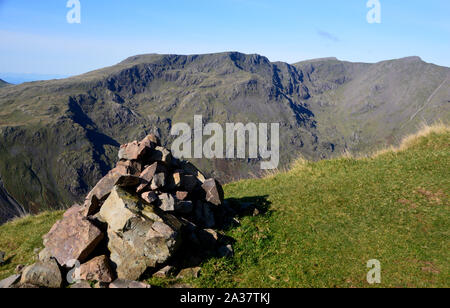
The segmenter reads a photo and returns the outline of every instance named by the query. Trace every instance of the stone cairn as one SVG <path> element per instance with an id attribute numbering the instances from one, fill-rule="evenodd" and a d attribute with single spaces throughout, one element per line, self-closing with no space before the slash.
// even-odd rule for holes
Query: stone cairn
<path id="1" fill-rule="evenodd" d="M 208 179 L 192 164 L 172 157 L 171 152 L 161 146 L 160 140 L 155 135 L 149 135 L 140 142 L 135 141 L 120 147 L 118 165 L 102 178 L 87 196 L 83 205 L 75 205 L 66 211 L 62 219 L 56 223 L 44 238 L 45 249 L 38 254 L 38 262 L 30 266 L 19 269 L 19 273 L 0 283 L 4 287 L 36 287 L 57 288 L 69 286 L 76 288 L 90 287 L 94 284 L 99 287 L 120 288 L 145 288 L 150 286 L 136 281 L 144 277 L 167 277 L 179 271 L 178 278 L 198 276 L 200 263 L 205 256 L 225 257 L 231 255 L 233 251 L 226 238 L 214 230 L 231 222 L 236 212 L 224 202 L 224 195 L 221 185 L 214 179 Z M 72 284 L 71 277 L 75 278 L 76 283 Z"/>

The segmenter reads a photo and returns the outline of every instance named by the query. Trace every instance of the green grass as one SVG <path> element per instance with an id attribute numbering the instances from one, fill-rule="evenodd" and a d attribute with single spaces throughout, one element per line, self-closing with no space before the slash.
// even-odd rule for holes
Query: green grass
<path id="1" fill-rule="evenodd" d="M 368 260 L 377 259 L 381 262 L 382 287 L 450 287 L 449 219 L 450 191 L 450 130 L 440 127 L 409 139 L 400 150 L 383 152 L 373 157 L 364 159 L 344 158 L 313 163 L 299 160 L 289 172 L 279 173 L 263 179 L 242 181 L 224 186 L 226 198 L 242 199 L 258 197 L 264 197 L 270 205 L 268 213 L 255 217 L 245 217 L 241 219 L 241 226 L 228 230 L 227 234 L 236 239 L 234 257 L 226 259 L 210 259 L 204 263 L 201 278 L 187 282 L 199 287 L 370 287 L 366 280 Z M 47 214 L 16 221 L 0 227 L 0 249 L 15 255 L 9 264 L 0 268 L 0 279 L 11 274 L 16 264 L 31 262 L 33 249 L 41 246 L 41 237 L 59 217 L 61 213 Z M 174 280 L 159 280 L 152 282 L 163 287 Z"/>
<path id="2" fill-rule="evenodd" d="M 228 260 L 212 259 L 204 265 L 203 274 L 195 284 L 200 287 L 369 287 L 366 280 L 368 259 L 378 259 L 381 263 L 382 287 L 450 287 L 449 246 L 450 138 L 450 131 L 441 129 L 440 133 L 432 133 L 426 137 L 410 140 L 407 150 L 384 153 L 374 158 L 360 159 L 345 158 L 314 163 L 300 161 L 290 172 L 278 174 L 265 179 L 244 181 L 227 185 L 225 189 L 227 198 L 243 198 L 265 196 L 270 203 L 270 212 L 264 216 L 243 219 L 241 227 L 227 232 L 238 241 L 234 245 L 236 256 Z"/>
<path id="3" fill-rule="evenodd" d="M 55 222 L 62 217 L 62 212 L 58 211 L 59 212 L 46 212 L 36 216 L 29 216 L 25 218 L 19 219 L 0 226 L 0 251 L 6 252 L 6 264 L 0 267 L 0 279 L 3 279 L 13 274 L 16 267 L 20 264 L 27 265 L 35 262 L 35 255 L 34 250 L 43 248 L 42 238 L 50 229 Z"/>

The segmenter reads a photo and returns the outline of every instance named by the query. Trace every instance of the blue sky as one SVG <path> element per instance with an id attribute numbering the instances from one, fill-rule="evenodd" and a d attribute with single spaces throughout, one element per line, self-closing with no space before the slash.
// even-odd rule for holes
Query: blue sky
<path id="1" fill-rule="evenodd" d="M 81 0 L 81 24 L 69 24 L 65 18 L 69 10 L 66 6 L 67 0 L 32 1 L 28 0 L 0 0 L 0 73 L 55 75 L 72 75 L 115 64 L 132 55 L 146 53 L 192 54 L 228 51 L 237 51 L 266 55 L 271 61 L 283 61 L 291 63 L 312 58 L 334 56 L 346 61 L 372 62 L 415 55 L 422 57 L 426 61 L 450 67 L 450 0 L 381 0 L 381 24 L 369 24 L 365 18 L 369 10 L 366 6 L 367 0 L 153 0 Z"/>

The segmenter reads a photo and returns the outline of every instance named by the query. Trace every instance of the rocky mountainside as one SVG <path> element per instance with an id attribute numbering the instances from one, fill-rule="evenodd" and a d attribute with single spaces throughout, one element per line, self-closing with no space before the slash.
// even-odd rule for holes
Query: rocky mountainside
<path id="1" fill-rule="evenodd" d="M 8 192 L 5 188 L 3 182 L 0 177 L 0 224 L 1 224 L 13 218 L 22 216 L 26 214 L 25 210 Z"/>
<path id="2" fill-rule="evenodd" d="M 292 65 L 279 62 L 273 63 L 263 56 L 232 53 L 187 56 L 171 55 L 145 55 L 132 57 L 114 66 L 67 79 L 28 83 L 0 89 L 0 176 L 4 182 L 5 190 L 28 212 L 34 213 L 46 209 L 64 208 L 81 199 L 116 162 L 119 145 L 129 140 L 139 140 L 149 133 L 158 134 L 169 148 L 173 138 L 169 136 L 172 125 L 179 122 L 193 123 L 194 114 L 203 115 L 204 122 L 217 122 L 223 124 L 230 122 L 280 123 L 280 168 L 286 167 L 299 155 L 315 160 L 339 155 L 345 151 L 369 151 L 381 145 L 393 144 L 404 135 L 416 129 L 419 123 L 450 119 L 449 69 L 425 63 L 418 58 L 408 58 L 372 64 L 350 63 L 331 58 L 308 61 Z M 223 182 L 260 175 L 259 161 L 255 160 L 192 160 L 195 164 Z"/>
<path id="3" fill-rule="evenodd" d="M 308 87 L 312 97 L 308 101 L 311 110 L 315 115 L 320 136 L 336 146 L 335 152 L 340 153 L 345 150 L 357 153 L 365 152 L 389 145 L 395 145 L 405 136 L 418 130 L 418 126 L 422 124 L 431 124 L 438 120 L 446 122 L 450 121 L 450 69 L 426 63 L 416 56 L 372 64 L 341 62 L 335 59 L 303 62 L 293 65 L 306 74 L 311 83 Z"/>

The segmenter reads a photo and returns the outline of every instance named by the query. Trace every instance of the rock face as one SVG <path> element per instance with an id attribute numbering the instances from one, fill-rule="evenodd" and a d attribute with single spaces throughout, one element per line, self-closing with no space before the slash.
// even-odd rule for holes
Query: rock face
<path id="1" fill-rule="evenodd" d="M 62 220 L 58 221 L 44 238 L 45 249 L 39 253 L 39 262 L 24 269 L 21 281 L 21 287 L 60 287 L 63 283 L 58 265 L 72 271 L 72 275 L 79 282 L 72 287 L 90 287 L 89 281 L 103 287 L 122 288 L 147 287 L 137 282 L 145 272 L 158 273 L 154 276 L 165 277 L 183 268 L 183 261 L 198 258 L 198 251 L 194 257 L 192 248 L 196 247 L 209 254 L 218 248 L 217 242 L 219 237 L 214 228 L 218 227 L 216 222 L 221 221 L 226 210 L 222 186 L 214 179 L 208 179 L 192 164 L 175 159 L 168 150 L 162 147 L 158 137 L 150 135 L 139 142 L 135 141 L 121 147 L 118 163 L 94 188 L 87 196 L 83 206 L 75 205 L 66 211 Z M 194 274 L 190 274 L 193 270 L 185 270 L 181 276 L 198 276 L 199 269 L 195 268 Z M 180 249 L 184 245 L 189 249 Z M 81 264 L 78 269 L 72 267 Z"/>

